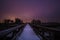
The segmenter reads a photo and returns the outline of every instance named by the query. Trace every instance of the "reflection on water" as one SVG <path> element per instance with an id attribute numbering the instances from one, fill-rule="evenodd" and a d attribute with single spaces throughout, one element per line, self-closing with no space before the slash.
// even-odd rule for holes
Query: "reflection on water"
<path id="1" fill-rule="evenodd" d="M 16 40 L 40 40 L 40 38 L 38 38 L 38 37 L 34 32 L 30 26 L 31 25 L 27 24 L 23 31 L 21 35 L 16 38 Z"/>

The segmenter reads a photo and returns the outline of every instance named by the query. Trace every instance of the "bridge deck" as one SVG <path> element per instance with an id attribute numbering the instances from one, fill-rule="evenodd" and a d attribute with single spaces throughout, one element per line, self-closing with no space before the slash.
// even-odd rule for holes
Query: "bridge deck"
<path id="1" fill-rule="evenodd" d="M 18 40 L 41 40 L 34 32 L 32 28 L 31 28 L 29 24 L 27 24 L 24 29 L 21 35 L 20 35 L 15 39 Z"/>

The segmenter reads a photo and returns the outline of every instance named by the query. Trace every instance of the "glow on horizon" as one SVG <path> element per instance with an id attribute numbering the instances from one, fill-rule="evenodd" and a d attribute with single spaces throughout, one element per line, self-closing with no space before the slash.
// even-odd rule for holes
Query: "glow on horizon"
<path id="1" fill-rule="evenodd" d="M 50 21 L 60 22 L 60 14 L 59 10 L 60 6 L 59 8 L 60 4 L 59 6 L 60 1 L 56 0 L 34 0 L 36 1 L 32 0 L 7 0 L 9 1 L 4 0 L 0 3 L 2 4 L 2 9 L 1 7 L 0 11 L 1 9 L 0 20 L 2 19 L 9 18 L 11 19 L 14 20 L 15 17 L 20 19 L 24 21 L 25 22 L 31 21 L 33 19 L 38 19 L 42 21 L 43 22 L 50 22 L 48 21 L 52 22 Z M 9 16 L 10 16 L 11 17 L 9 17 Z"/>

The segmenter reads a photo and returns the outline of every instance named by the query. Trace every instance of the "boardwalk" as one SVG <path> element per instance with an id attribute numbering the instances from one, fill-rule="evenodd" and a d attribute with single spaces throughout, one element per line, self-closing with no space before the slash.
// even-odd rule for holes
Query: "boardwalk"
<path id="1" fill-rule="evenodd" d="M 27 24 L 24 29 L 21 35 L 16 38 L 16 40 L 40 40 L 40 38 L 38 38 L 38 37 L 34 32 L 30 26 L 31 25 Z"/>

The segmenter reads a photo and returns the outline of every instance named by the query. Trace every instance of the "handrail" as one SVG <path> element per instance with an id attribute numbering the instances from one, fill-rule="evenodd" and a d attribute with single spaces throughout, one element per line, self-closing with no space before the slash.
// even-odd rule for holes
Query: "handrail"
<path id="1" fill-rule="evenodd" d="M 19 28 L 25 24 L 21 24 L 23 25 L 19 25 L 15 27 L 14 27 L 4 30 L 0 31 L 0 36 L 10 33 L 10 32 Z"/>
<path id="2" fill-rule="evenodd" d="M 42 40 L 54 40 L 56 37 L 57 40 L 60 39 L 60 38 L 57 39 L 58 36 L 55 35 L 59 35 L 59 37 L 60 37 L 59 33 L 60 35 L 60 29 L 58 28 L 49 27 L 38 25 L 31 24 L 32 27 L 37 35 L 39 35 L 44 39 Z M 45 35 L 45 32 L 48 32 L 49 36 L 49 38 L 43 35 Z M 39 36 L 37 37 L 41 38 Z M 40 31 L 40 29 L 41 29 L 41 30 Z M 37 31 L 38 31 L 38 32 L 37 33 Z"/>
<path id="3" fill-rule="evenodd" d="M 45 27 L 38 25 L 33 25 L 39 27 L 40 28 L 52 30 L 56 31 L 60 31 L 60 29 L 58 28 L 46 27 Z"/>

